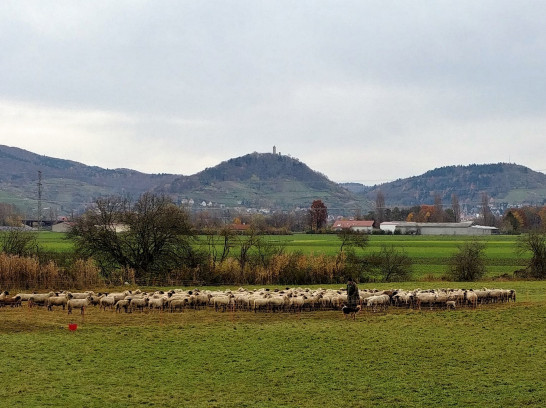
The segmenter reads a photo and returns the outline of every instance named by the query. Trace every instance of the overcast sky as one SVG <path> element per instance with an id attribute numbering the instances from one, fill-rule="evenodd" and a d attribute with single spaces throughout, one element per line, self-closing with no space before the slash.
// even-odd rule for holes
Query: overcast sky
<path id="1" fill-rule="evenodd" d="M 337 182 L 354 181 L 369 185 L 417 175 L 437 167 L 459 164 L 513 162 L 546 172 L 546 1 L 460 0 L 365 1 L 281 0 L 268 1 L 56 0 L 5 0 L 0 3 L 0 144 L 23 148 L 36 153 L 108 168 L 130 168 L 149 173 L 192 174 L 231 158 L 254 152 L 280 151 L 298 159 Z"/>

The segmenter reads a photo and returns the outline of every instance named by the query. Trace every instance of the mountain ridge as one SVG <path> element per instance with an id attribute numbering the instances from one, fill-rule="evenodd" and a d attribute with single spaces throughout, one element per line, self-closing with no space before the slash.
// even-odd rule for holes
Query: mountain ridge
<path id="1" fill-rule="evenodd" d="M 19 148 L 0 145 L 0 201 L 36 207 L 38 172 L 43 174 L 43 198 L 46 205 L 57 206 L 61 212 L 82 211 L 98 197 L 106 195 L 120 195 L 137 196 L 147 191 L 168 194 L 180 203 L 192 202 L 201 207 L 246 207 L 285 210 L 309 207 L 313 200 L 322 199 L 331 208 L 346 213 L 358 208 L 368 209 L 371 205 L 366 198 L 357 196 L 328 179 L 325 175 L 312 170 L 299 160 L 286 156 L 255 152 L 225 161 L 190 176 L 170 174 L 148 174 L 128 169 L 105 169 L 95 166 L 89 166 L 73 161 L 42 156 Z"/>
<path id="2" fill-rule="evenodd" d="M 311 169 L 298 159 L 273 153 L 251 153 L 227 160 L 189 176 L 178 174 L 149 174 L 129 169 L 106 169 L 69 160 L 39 155 L 19 148 L 0 145 L 0 201 L 15 204 L 30 213 L 37 208 L 38 172 L 42 172 L 44 207 L 54 207 L 64 214 L 82 211 L 95 201 L 97 197 L 108 195 L 124 195 L 134 198 L 147 191 L 171 195 L 177 203 L 193 204 L 195 209 L 247 208 L 281 210 L 307 209 L 315 199 L 323 200 L 332 214 L 351 216 L 357 212 L 364 213 L 374 208 L 373 204 L 379 191 L 384 193 L 386 205 L 404 207 L 433 203 L 436 194 L 440 195 L 444 203 L 451 202 L 451 194 L 456 194 L 461 204 L 475 205 L 480 202 L 481 194 L 486 193 L 493 201 L 507 206 L 526 203 L 540 205 L 546 204 L 546 175 L 517 164 L 507 163 L 460 165 L 439 167 L 419 175 L 368 187 L 358 183 L 335 183 L 322 173 Z"/>
<path id="3" fill-rule="evenodd" d="M 493 202 L 507 206 L 524 204 L 533 205 L 543 205 L 546 201 L 546 174 L 539 172 L 518 164 L 501 162 L 499 163 L 443 166 L 426 172 L 420 175 L 397 180 L 369 187 L 363 185 L 358 192 L 359 186 L 346 186 L 352 191 L 371 200 L 375 199 L 379 190 L 384 194 L 386 205 L 410 206 L 424 204 L 433 204 L 436 193 L 440 196 L 443 202 L 450 202 L 452 194 L 456 194 L 461 203 L 474 204 L 481 202 L 481 197 L 485 192 Z"/>

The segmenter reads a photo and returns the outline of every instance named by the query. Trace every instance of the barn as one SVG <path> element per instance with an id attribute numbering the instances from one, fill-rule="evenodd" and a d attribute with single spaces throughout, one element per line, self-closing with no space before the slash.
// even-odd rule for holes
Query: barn
<path id="1" fill-rule="evenodd" d="M 333 223 L 332 227 L 331 227 L 333 231 L 340 231 L 346 229 L 348 229 L 359 232 L 372 233 L 373 229 L 374 222 L 373 220 L 369 221 L 345 220 L 338 220 Z"/>
<path id="2" fill-rule="evenodd" d="M 477 225 L 473 225 L 473 221 L 469 221 L 454 223 L 426 223 L 410 222 L 397 221 L 393 222 L 384 222 L 380 224 L 380 229 L 388 233 L 424 235 L 452 235 L 475 236 L 491 235 L 499 232 L 497 228 Z"/>

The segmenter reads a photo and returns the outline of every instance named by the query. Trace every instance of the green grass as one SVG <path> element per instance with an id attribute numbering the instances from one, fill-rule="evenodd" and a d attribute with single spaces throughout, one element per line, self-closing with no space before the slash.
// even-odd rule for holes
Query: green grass
<path id="1" fill-rule="evenodd" d="M 457 236 L 433 236 L 371 235 L 368 246 L 363 253 L 379 252 L 381 245 L 393 245 L 398 249 L 403 251 L 413 260 L 413 273 L 416 280 L 428 275 L 439 277 L 446 273 L 448 260 L 450 256 L 457 252 L 459 245 L 472 238 Z M 516 255 L 515 248 L 517 236 L 502 236 L 478 237 L 477 239 L 486 244 L 485 254 L 486 260 L 487 276 L 492 277 L 508 274 L 512 274 L 515 270 L 523 268 L 526 264 L 526 259 Z M 266 236 L 265 239 L 277 244 L 284 244 L 286 252 L 293 252 L 300 251 L 305 254 L 325 254 L 333 256 L 339 252 L 340 241 L 335 234 L 295 234 L 286 236 Z M 47 251 L 68 252 L 73 250 L 74 246 L 72 242 L 65 239 L 66 234 L 49 232 L 39 232 L 38 240 L 41 246 Z M 206 247 L 204 237 L 200 237 L 197 246 L 202 245 Z M 236 247 L 232 252 L 236 251 Z"/>
<path id="2" fill-rule="evenodd" d="M 210 310 L 168 314 L 153 313 L 128 315 L 92 310 L 83 319 L 79 316 L 70 317 L 62 311 L 0 309 L 1 406 L 20 407 L 47 407 L 70 406 L 105 407 L 150 406 L 173 407 L 308 407 L 327 406 L 368 407 L 479 407 L 520 406 L 539 407 L 546 405 L 546 345 L 544 341 L 546 310 L 546 282 L 510 282 L 500 287 L 516 287 L 519 300 L 514 304 L 481 306 L 477 310 L 435 311 L 390 310 L 386 313 L 361 313 L 355 322 L 343 319 L 338 311 L 291 314 L 216 313 Z M 68 332 L 67 324 L 72 321 L 80 324 L 77 332 Z"/>
<path id="3" fill-rule="evenodd" d="M 46 231 L 42 231 L 38 233 L 38 243 L 40 247 L 47 251 L 60 252 L 68 252 L 73 251 L 74 245 L 72 241 L 66 239 L 66 234 L 64 233 Z"/>

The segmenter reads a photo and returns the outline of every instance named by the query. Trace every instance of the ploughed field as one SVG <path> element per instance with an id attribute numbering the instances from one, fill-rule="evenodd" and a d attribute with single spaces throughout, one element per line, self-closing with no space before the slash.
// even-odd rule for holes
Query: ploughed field
<path id="1" fill-rule="evenodd" d="M 459 307 L 454 310 L 390 308 L 386 311 L 358 313 L 356 320 L 345 319 L 339 310 L 282 313 L 215 312 L 213 307 L 197 310 L 186 308 L 182 314 L 154 311 L 122 313 L 90 306 L 83 317 L 78 312 L 70 315 L 58 308 L 51 312 L 44 307 L 0 308 L 0 382 L 0 400 L 4 406 L 86 406 L 90 407 L 143 406 L 249 407 L 384 406 L 474 406 L 478 407 L 517 406 L 539 407 L 546 404 L 545 369 L 546 353 L 546 282 L 476 282 L 465 287 L 477 289 L 483 286 L 515 289 L 518 301 L 481 304 L 476 308 Z M 403 289 L 434 288 L 435 282 L 408 282 L 394 285 Z M 361 289 L 390 289 L 393 285 L 359 285 Z M 460 283 L 441 282 L 442 287 L 462 287 Z M 79 325 L 75 331 L 67 330 L 70 323 Z"/>

